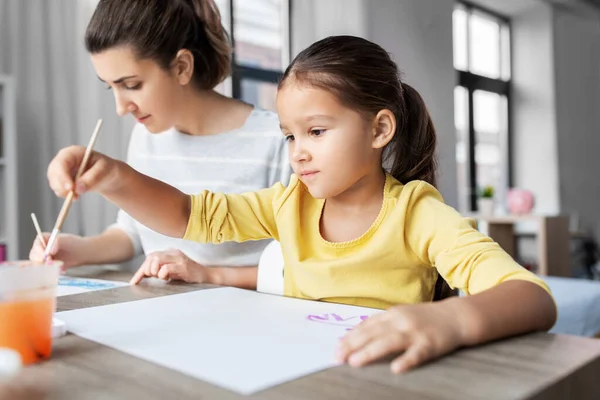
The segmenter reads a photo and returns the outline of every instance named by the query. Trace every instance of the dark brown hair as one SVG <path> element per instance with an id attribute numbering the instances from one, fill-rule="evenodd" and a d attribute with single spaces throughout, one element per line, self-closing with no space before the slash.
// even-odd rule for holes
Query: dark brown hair
<path id="1" fill-rule="evenodd" d="M 187 48 L 194 56 L 194 73 L 192 79 L 199 89 L 212 89 L 227 77 L 230 73 L 231 48 L 228 36 L 222 25 L 220 14 L 214 0 L 100 0 L 87 28 L 85 36 L 86 49 L 91 53 L 98 53 L 119 45 L 130 45 L 139 59 L 153 59 L 163 68 L 168 69 L 179 50 Z"/>
<path id="2" fill-rule="evenodd" d="M 423 180 L 435 186 L 437 165 L 436 154 L 436 136 L 434 126 L 424 102 L 418 92 L 409 85 L 401 82 L 399 69 L 385 50 L 378 45 L 362 38 L 350 36 L 331 36 L 315 43 L 300 53 L 286 70 L 279 84 L 280 89 L 288 79 L 292 78 L 302 83 L 332 92 L 343 104 L 356 110 L 370 119 L 383 109 L 391 110 L 396 118 L 397 129 L 393 138 L 384 151 L 384 164 L 392 161 L 390 171 L 393 176 L 404 184 L 414 180 Z"/>

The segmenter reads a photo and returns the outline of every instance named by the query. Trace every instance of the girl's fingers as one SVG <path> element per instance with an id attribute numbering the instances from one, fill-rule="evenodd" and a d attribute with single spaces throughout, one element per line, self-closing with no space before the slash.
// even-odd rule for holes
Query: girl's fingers
<path id="1" fill-rule="evenodd" d="M 362 348 L 358 349 L 348 357 L 348 363 L 354 367 L 359 367 L 380 359 L 390 354 L 400 352 L 406 349 L 408 345 L 408 337 L 403 334 L 392 332 L 386 335 L 376 338 L 365 344 Z"/>
<path id="2" fill-rule="evenodd" d="M 370 342 L 377 339 L 382 335 L 384 335 L 389 331 L 390 327 L 385 322 L 378 322 L 380 323 L 361 324 L 347 334 L 341 341 L 336 354 L 336 360 L 341 363 L 346 362 L 349 356 L 365 346 Z"/>
<path id="3" fill-rule="evenodd" d="M 75 192 L 79 195 L 86 193 L 88 190 L 92 189 L 102 182 L 102 180 L 107 176 L 107 170 L 108 166 L 106 162 L 96 162 L 94 155 L 93 154 L 88 164 L 88 168 L 75 183 Z"/>
<path id="4" fill-rule="evenodd" d="M 346 336 L 352 336 L 352 334 L 358 334 L 363 330 L 378 329 L 382 326 L 387 326 L 392 327 L 393 323 L 397 323 L 398 316 L 393 314 L 389 310 L 384 312 L 373 315 L 362 321 Z"/>
<path id="5" fill-rule="evenodd" d="M 59 197 L 65 197 L 73 187 L 73 175 L 71 172 L 73 168 L 79 165 L 82 160 L 85 148 L 78 146 L 71 146 L 60 151 L 50 164 L 47 171 L 47 175 L 50 187 Z"/>
<path id="6" fill-rule="evenodd" d="M 398 374 L 405 372 L 425 362 L 432 358 L 431 350 L 422 344 L 415 342 L 410 345 L 402 355 L 393 360 L 391 367 L 392 372 Z"/>

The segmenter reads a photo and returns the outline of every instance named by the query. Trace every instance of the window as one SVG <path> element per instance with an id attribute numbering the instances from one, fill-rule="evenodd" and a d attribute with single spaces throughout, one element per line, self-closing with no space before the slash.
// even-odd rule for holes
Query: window
<path id="1" fill-rule="evenodd" d="M 232 69 L 232 75 L 216 89 L 224 94 L 238 98 L 264 109 L 275 110 L 275 100 L 277 83 L 284 69 L 289 63 L 289 0 L 217 0 L 216 2 L 220 10 L 225 28 L 230 34 L 233 46 Z"/>
<path id="2" fill-rule="evenodd" d="M 503 204 L 510 183 L 510 141 L 509 118 L 510 86 L 511 73 L 510 68 L 510 29 L 509 22 L 506 18 L 464 3 L 457 3 L 453 13 L 453 42 L 454 64 L 458 77 L 458 84 L 455 90 L 455 117 L 459 207 L 462 212 L 477 211 L 477 202 L 478 192 L 485 186 L 494 186 L 496 200 Z"/>

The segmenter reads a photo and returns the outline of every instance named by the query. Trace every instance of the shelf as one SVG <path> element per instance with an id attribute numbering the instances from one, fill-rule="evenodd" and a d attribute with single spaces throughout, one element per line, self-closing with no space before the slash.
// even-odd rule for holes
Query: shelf
<path id="1" fill-rule="evenodd" d="M 19 225 L 19 199 L 16 185 L 18 181 L 16 161 L 12 156 L 16 154 L 16 102 L 15 83 L 11 76 L 0 74 L 0 245 L 6 248 L 5 259 L 18 259 L 18 235 L 12 234 L 18 231 Z"/>

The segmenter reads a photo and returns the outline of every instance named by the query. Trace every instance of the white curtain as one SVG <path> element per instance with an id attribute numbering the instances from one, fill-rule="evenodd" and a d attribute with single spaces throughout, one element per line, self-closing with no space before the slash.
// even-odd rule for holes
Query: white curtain
<path id="1" fill-rule="evenodd" d="M 98 80 L 84 46 L 84 32 L 98 0 L 0 0 L 0 73 L 13 76 L 16 83 L 17 121 L 18 187 L 13 189 L 18 191 L 19 237 L 20 258 L 26 257 L 36 233 L 28 214 L 35 211 L 43 230 L 51 230 L 62 204 L 62 199 L 57 199 L 49 188 L 46 179 L 46 168 L 53 156 L 63 147 L 73 144 L 86 145 L 99 118 L 105 120 L 95 149 L 118 158 L 124 159 L 133 122 L 130 117 L 121 118 L 116 115 L 112 95 Z M 116 208 L 93 193 L 74 203 L 63 227 L 64 232 L 86 235 L 99 233 L 116 218 Z"/>

